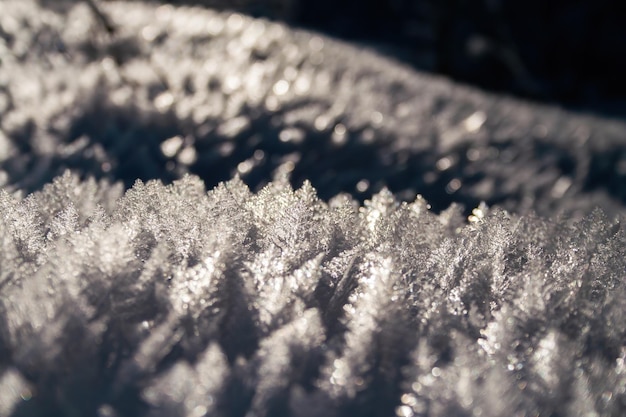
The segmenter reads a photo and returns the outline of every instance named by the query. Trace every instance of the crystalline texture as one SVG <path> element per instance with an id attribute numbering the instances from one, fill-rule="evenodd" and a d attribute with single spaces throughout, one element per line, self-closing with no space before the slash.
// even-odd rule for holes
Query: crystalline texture
<path id="1" fill-rule="evenodd" d="M 275 23 L 207 10 L 105 2 L 101 6 L 120 28 L 115 37 L 99 32 L 86 4 L 67 2 L 66 15 L 39 8 L 33 0 L 3 0 L 0 16 L 0 216 L 0 414 L 12 416 L 346 416 L 471 416 L 574 415 L 623 416 L 626 412 L 626 233 L 623 227 L 623 123 L 492 96 L 414 72 L 370 52 Z M 422 196 L 405 203 L 391 189 L 405 196 L 424 191 L 437 210 L 454 200 L 478 205 L 467 219 L 456 205 L 436 215 Z M 595 178 L 594 165 L 610 182 L 606 186 Z M 339 191 L 353 191 L 365 204 Z M 510 212 L 478 202 L 498 203 Z M 125 186 L 93 177 L 125 181 Z M 588 213 L 597 204 L 608 210 Z M 574 219 L 553 215 L 572 212 Z"/>
<path id="2" fill-rule="evenodd" d="M 359 210 L 351 200 L 339 197 L 328 203 L 319 200 L 310 184 L 294 191 L 287 181 L 278 181 L 253 194 L 238 177 L 205 193 L 202 181 L 189 176 L 167 187 L 159 182 L 138 183 L 121 197 L 109 183 L 82 182 L 67 174 L 38 193 L 24 198 L 2 192 L 0 209 L 2 281 L 0 285 L 0 382 L 26 395 L 3 397 L 2 408 L 17 416 L 54 408 L 62 415 L 96 412 L 123 415 L 381 415 L 418 416 L 480 415 L 497 416 L 585 409 L 587 414 L 619 416 L 625 412 L 624 330 L 621 322 L 626 310 L 626 237 L 621 220 L 610 220 L 596 211 L 577 224 L 514 214 L 482 206 L 467 223 L 453 210 L 435 216 L 421 198 L 407 205 L 384 190 Z"/>

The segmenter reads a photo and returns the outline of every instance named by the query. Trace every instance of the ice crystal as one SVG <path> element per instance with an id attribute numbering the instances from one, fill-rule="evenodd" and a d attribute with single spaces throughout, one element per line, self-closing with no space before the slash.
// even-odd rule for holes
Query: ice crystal
<path id="1" fill-rule="evenodd" d="M 623 416 L 626 412 L 626 233 L 623 227 L 623 123 L 492 96 L 414 72 L 370 52 L 273 22 L 197 8 L 102 2 L 102 8 L 116 24 L 116 35 L 99 34 L 86 2 L 66 2 L 63 13 L 41 8 L 33 0 L 3 0 L 0 16 L 0 262 L 0 416 L 301 416 Z M 453 201 L 477 205 L 469 214 L 457 205 Z"/>
<path id="2" fill-rule="evenodd" d="M 5 415 L 164 415 L 173 416 L 382 415 L 415 416 L 556 414 L 621 416 L 626 409 L 625 333 L 622 319 L 626 311 L 626 236 L 621 222 L 595 211 L 578 223 L 513 214 L 480 206 L 467 222 L 455 208 L 436 216 L 422 198 L 403 204 L 385 189 L 360 207 L 344 195 L 324 203 L 308 183 L 296 190 L 280 179 L 255 194 L 237 177 L 206 192 L 202 181 L 190 176 L 166 186 L 157 181 L 139 182 L 122 196 L 117 186 L 65 174 L 39 192 L 25 197 L 2 191 L 0 211 L 2 234 L 0 300 L 0 385 L 3 389 L 0 408 Z"/>

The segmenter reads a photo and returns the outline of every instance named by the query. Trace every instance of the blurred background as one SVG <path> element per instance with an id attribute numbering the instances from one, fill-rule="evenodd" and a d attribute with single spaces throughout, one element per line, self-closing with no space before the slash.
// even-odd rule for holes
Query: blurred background
<path id="1" fill-rule="evenodd" d="M 132 185 L 137 178 L 170 181 L 189 172 L 200 176 L 210 188 L 237 173 L 252 189 L 259 189 L 287 165 L 294 187 L 309 179 L 324 200 L 344 191 L 363 201 L 385 186 L 407 201 L 422 193 L 437 212 L 460 202 L 468 211 L 482 201 L 521 213 L 532 210 L 544 215 L 583 213 L 598 205 L 611 214 L 626 210 L 626 36 L 626 8 L 606 0 L 473 0 L 168 0 L 175 6 L 192 5 L 262 17 L 345 40 L 355 48 L 328 42 L 319 63 L 313 56 L 309 37 L 287 30 L 258 56 L 236 47 L 242 37 L 224 32 L 209 43 L 178 32 L 160 36 L 154 48 L 144 45 L 155 40 L 139 29 L 130 35 L 106 36 L 101 27 L 114 31 L 116 21 L 137 29 L 153 23 L 149 8 L 119 7 L 102 7 L 107 0 L 33 0 L 61 14 L 26 6 L 23 29 L 9 23 L 0 40 L 15 50 L 13 72 L 0 87 L 0 103 L 4 93 L 7 112 L 0 111 L 0 129 L 11 144 L 0 163 L 7 184 L 32 192 L 67 169 Z M 314 81 L 300 97 L 283 78 L 296 79 L 303 76 Z M 422 73 L 438 74 L 501 95 L 491 96 Z M 251 80 L 253 70 L 266 75 L 252 92 L 231 81 Z M 598 118 L 536 105 L 539 101 L 602 116 Z M 394 59 L 418 70 L 405 72 Z M 506 96 L 529 98 L 530 106 Z M 287 55 L 288 45 L 305 46 Z M 376 50 L 379 54 L 361 54 L 364 47 Z M 203 15 L 180 9 L 178 14 Z M 126 19 L 130 9 L 142 10 Z M 267 32 L 254 41 L 267 41 Z M 394 60 L 378 59 L 381 53 Z"/>
<path id="2" fill-rule="evenodd" d="M 441 74 L 494 92 L 506 92 L 518 96 L 562 105 L 573 109 L 626 118 L 626 10 L 620 2 L 607 0 L 342 0 L 168 0 L 173 4 L 201 5 L 214 8 L 237 10 L 247 14 L 283 21 L 292 25 L 314 30 L 367 46 L 403 61 L 418 69 Z"/>

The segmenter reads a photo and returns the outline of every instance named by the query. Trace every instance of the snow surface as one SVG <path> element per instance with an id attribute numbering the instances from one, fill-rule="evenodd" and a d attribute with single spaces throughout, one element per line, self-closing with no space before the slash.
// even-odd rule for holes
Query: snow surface
<path id="1" fill-rule="evenodd" d="M 493 96 L 414 72 L 368 52 L 276 24 L 198 9 L 113 4 L 106 7 L 121 31 L 112 37 L 96 30 L 85 5 L 70 8 L 67 16 L 38 8 L 31 1 L 3 1 L 0 19 L 0 164 L 4 185 L 0 193 L 0 416 L 413 416 L 623 416 L 626 412 L 626 239 L 621 166 L 625 124 Z M 454 201 L 478 203 L 483 197 L 510 210 L 477 204 L 469 216 Z M 404 200 L 422 189 L 437 200 L 437 212 L 421 197 Z M 353 187 L 365 179 L 371 184 L 358 194 Z M 138 177 L 162 180 L 128 182 Z M 325 191 L 321 199 L 311 184 Z"/>
<path id="2" fill-rule="evenodd" d="M 622 416 L 626 410 L 625 329 L 622 322 L 626 308 L 626 233 L 620 222 L 610 221 L 598 210 L 575 225 L 479 206 L 467 222 L 456 206 L 435 216 L 423 199 L 401 204 L 385 189 L 361 205 L 344 193 L 324 203 L 307 182 L 295 192 L 283 177 L 254 194 L 238 177 L 207 192 L 201 180 L 188 176 L 166 187 L 159 182 L 137 183 L 122 196 L 122 187 L 80 180 L 69 173 L 24 199 L 1 191 L 0 324 L 0 389 L 5 415 L 53 415 L 266 416 L 391 416 L 545 416 Z"/>
<path id="3" fill-rule="evenodd" d="M 469 211 L 483 201 L 517 213 L 535 212 L 549 217 L 563 213 L 579 218 L 599 205 L 611 216 L 623 211 L 626 199 L 626 123 L 489 94 L 418 72 L 361 48 L 272 22 L 196 8 L 117 3 L 101 5 L 117 29 L 113 36 L 101 28 L 83 0 L 64 14 L 38 7 L 32 0 L 3 0 L 0 16 L 0 181 L 13 189 L 35 191 L 67 169 L 131 186 L 136 179 L 172 181 L 188 172 L 200 176 L 210 188 L 238 173 L 254 191 L 268 182 L 284 163 L 292 163 L 292 184 L 297 187 L 308 179 L 325 200 L 346 191 L 362 201 L 386 186 L 404 200 L 411 201 L 417 193 L 424 195 L 437 212 L 458 201 Z"/>

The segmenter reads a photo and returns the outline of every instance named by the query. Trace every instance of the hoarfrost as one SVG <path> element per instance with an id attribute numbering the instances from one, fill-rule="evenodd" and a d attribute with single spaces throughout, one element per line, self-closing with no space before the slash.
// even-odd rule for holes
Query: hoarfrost
<path id="1" fill-rule="evenodd" d="M 340 416 L 622 416 L 626 414 L 626 235 L 623 225 L 623 123 L 490 95 L 411 71 L 370 52 L 271 22 L 195 8 L 103 2 L 102 6 L 120 28 L 116 36 L 93 36 L 94 17 L 83 3 L 66 2 L 67 16 L 40 7 L 32 0 L 3 0 L 0 16 L 0 103 L 0 235 L 0 416 L 6 416 Z M 439 209 L 453 202 L 496 202 L 514 213 L 480 203 L 467 219 L 457 204 L 435 215 L 424 197 L 402 203 L 383 183 L 405 196 L 420 191 L 440 200 L 430 202 Z M 52 177 L 79 166 L 83 175 L 127 181 L 126 186 L 67 174 Z M 364 204 L 339 191 L 375 192 Z M 253 193 L 239 176 L 212 187 L 235 171 L 253 185 Z M 133 180 L 160 176 L 174 184 Z M 598 205 L 607 210 L 582 215 Z M 319 186 L 322 199 L 306 179 Z M 203 174 L 206 183 L 186 172 Z M 275 180 L 258 190 L 272 174 Z"/>
<path id="2" fill-rule="evenodd" d="M 190 176 L 166 186 L 157 181 L 137 184 L 121 196 L 116 184 L 83 181 L 68 173 L 30 197 L 0 192 L 1 249 L 0 254 L 0 383 L 23 395 L 4 396 L 0 404 L 7 415 L 32 415 L 51 408 L 64 415 L 105 411 L 111 415 L 251 415 L 381 415 L 416 416 L 551 414 L 565 410 L 570 415 L 623 416 L 626 400 L 624 315 L 626 311 L 626 238 L 621 219 L 611 220 L 597 210 L 577 223 L 514 214 L 481 205 L 467 222 L 454 208 L 436 216 L 422 198 L 404 204 L 384 190 L 360 208 L 345 195 L 324 203 L 308 183 L 296 191 L 282 179 L 253 194 L 238 177 L 207 192 L 201 180 Z"/>

